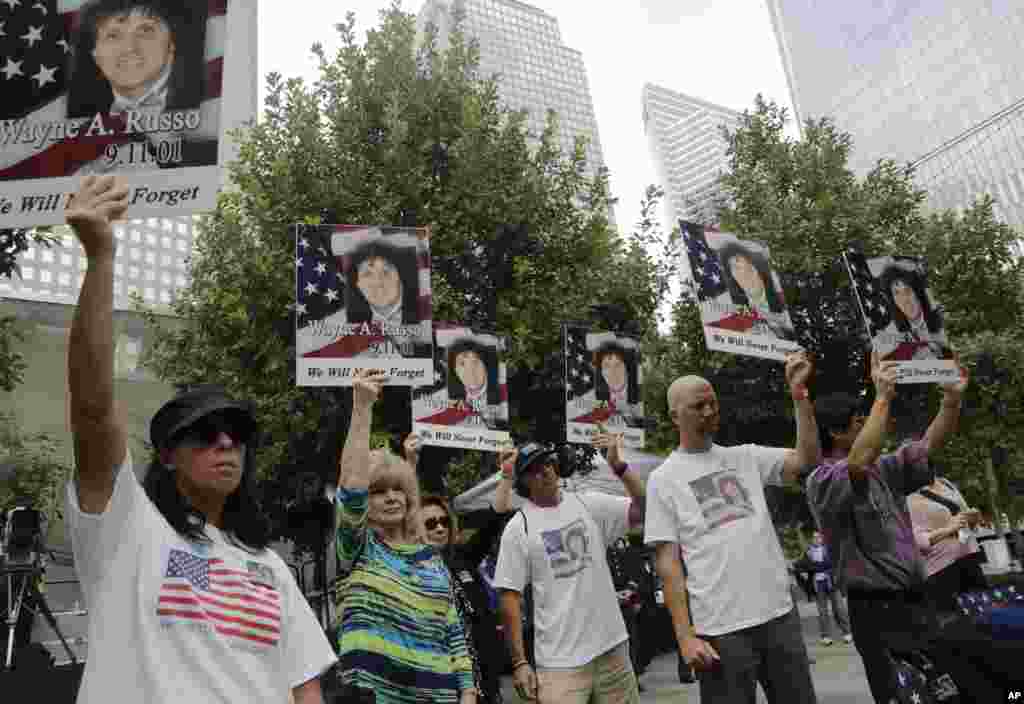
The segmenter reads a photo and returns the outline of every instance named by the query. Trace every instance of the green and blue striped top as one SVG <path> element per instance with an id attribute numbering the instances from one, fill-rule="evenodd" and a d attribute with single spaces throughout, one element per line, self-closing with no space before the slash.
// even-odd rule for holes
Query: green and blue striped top
<path id="1" fill-rule="evenodd" d="M 473 688 L 473 672 L 462 623 L 452 595 L 450 576 L 440 556 L 432 547 L 419 544 L 386 544 L 367 526 L 368 494 L 366 490 L 350 491 L 340 488 L 337 493 L 337 550 L 339 565 L 352 567 L 341 595 L 342 613 L 338 644 L 344 683 L 375 690 L 377 704 L 457 703 L 461 691 Z"/>

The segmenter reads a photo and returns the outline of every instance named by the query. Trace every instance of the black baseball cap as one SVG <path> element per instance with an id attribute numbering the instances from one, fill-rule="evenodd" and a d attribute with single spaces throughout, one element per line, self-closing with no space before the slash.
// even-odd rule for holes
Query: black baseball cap
<path id="1" fill-rule="evenodd" d="M 252 404 L 246 401 L 240 401 L 231 397 L 224 388 L 218 385 L 199 385 L 179 394 L 163 405 L 150 422 L 150 441 L 157 450 L 167 448 L 178 434 L 204 417 L 216 412 L 226 411 L 236 416 L 236 421 L 246 428 L 250 434 L 254 433 L 257 427 Z"/>
<path id="2" fill-rule="evenodd" d="M 533 442 L 530 442 L 518 449 L 515 462 L 514 474 L 516 482 L 535 464 L 550 457 L 557 456 L 558 452 L 554 447 Z"/>

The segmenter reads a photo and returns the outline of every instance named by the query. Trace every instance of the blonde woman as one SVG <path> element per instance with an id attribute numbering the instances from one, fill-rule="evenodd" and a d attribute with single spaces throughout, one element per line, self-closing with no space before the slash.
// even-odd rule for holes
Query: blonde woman
<path id="1" fill-rule="evenodd" d="M 464 629 L 454 600 L 449 573 L 435 549 L 421 542 L 418 485 L 414 468 L 389 451 L 368 449 L 373 405 L 388 377 L 381 371 L 359 371 L 354 377 L 352 417 L 340 464 L 337 498 L 337 553 L 340 567 L 349 573 L 342 596 L 343 609 L 338 643 L 342 681 L 351 690 L 372 692 L 376 704 L 406 704 L 410 702 L 476 704 L 476 693 Z"/>

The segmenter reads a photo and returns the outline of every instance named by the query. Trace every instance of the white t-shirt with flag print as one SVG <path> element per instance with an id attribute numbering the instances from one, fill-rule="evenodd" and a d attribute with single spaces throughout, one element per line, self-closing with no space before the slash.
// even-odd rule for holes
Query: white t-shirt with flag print
<path id="1" fill-rule="evenodd" d="M 786 449 L 749 445 L 726 447 L 715 445 L 709 451 L 692 453 L 676 449 L 665 462 L 650 474 L 647 485 L 644 540 L 648 544 L 667 542 L 678 544 L 685 555 L 692 621 L 699 635 L 718 636 L 758 625 L 788 613 L 793 607 L 785 559 L 770 516 L 763 488 L 765 484 L 781 485 Z"/>
<path id="2" fill-rule="evenodd" d="M 103 514 L 87 514 L 80 510 L 74 481 L 67 483 L 66 512 L 77 572 L 88 612 L 88 655 L 77 704 L 106 704 L 116 701 L 177 704 L 250 703 L 281 704 L 289 700 L 290 690 L 324 673 L 337 658 L 285 562 L 270 549 L 253 554 L 229 542 L 225 535 L 211 524 L 204 528 L 212 543 L 191 543 L 180 536 L 164 519 L 136 480 L 129 453 L 118 471 L 112 496 Z"/>

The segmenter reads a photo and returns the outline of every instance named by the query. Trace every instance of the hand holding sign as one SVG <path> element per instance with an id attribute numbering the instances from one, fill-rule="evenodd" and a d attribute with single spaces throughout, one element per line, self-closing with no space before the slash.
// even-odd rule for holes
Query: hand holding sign
<path id="1" fill-rule="evenodd" d="M 876 394 L 878 399 L 892 400 L 895 396 L 896 392 L 897 370 L 898 364 L 893 361 L 880 361 L 877 351 L 872 350 L 872 375 L 876 390 Z"/>
<path id="2" fill-rule="evenodd" d="M 383 387 L 388 381 L 388 375 L 381 370 L 360 369 L 355 372 L 353 380 L 353 408 L 359 410 L 366 410 L 372 407 L 378 398 Z"/>
<path id="3" fill-rule="evenodd" d="M 113 256 L 117 250 L 111 223 L 123 216 L 128 205 L 128 190 L 122 179 L 111 176 L 87 176 L 82 181 L 78 191 L 71 199 L 66 210 L 66 221 L 73 229 L 90 259 L 106 255 Z"/>
<path id="4" fill-rule="evenodd" d="M 419 458 L 421 449 L 422 441 L 417 435 L 410 433 L 406 438 L 403 444 L 403 451 L 406 462 L 414 468 L 418 465 Z"/>
<path id="5" fill-rule="evenodd" d="M 609 433 L 603 424 L 597 424 L 600 432 L 592 439 L 592 443 L 597 449 L 607 450 L 607 461 L 613 469 L 625 464 L 624 455 L 624 434 L 618 433 Z"/>

